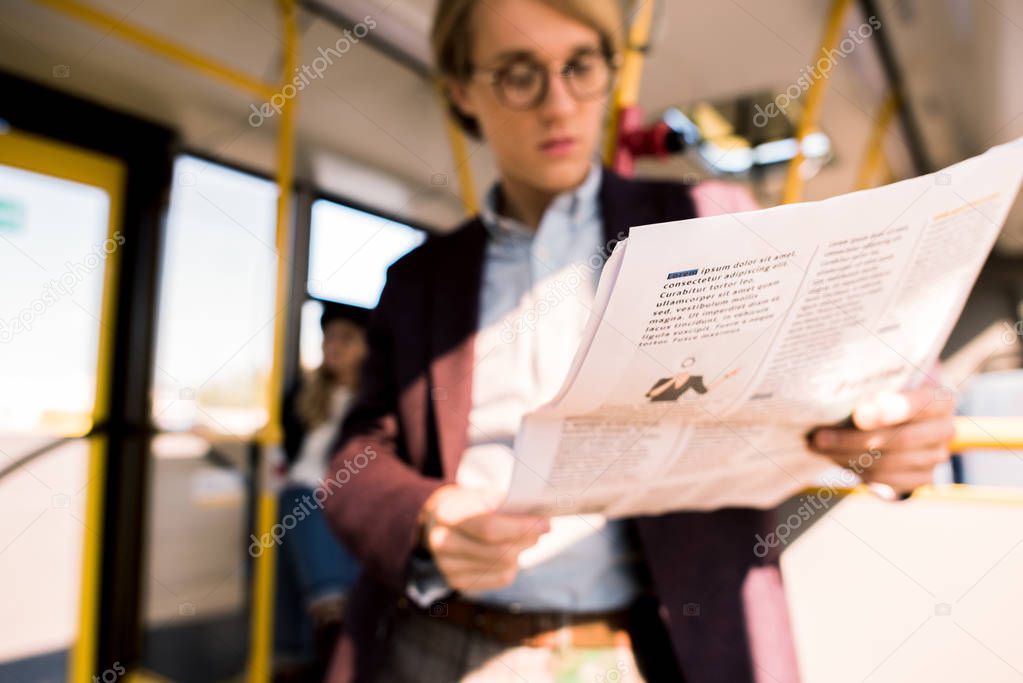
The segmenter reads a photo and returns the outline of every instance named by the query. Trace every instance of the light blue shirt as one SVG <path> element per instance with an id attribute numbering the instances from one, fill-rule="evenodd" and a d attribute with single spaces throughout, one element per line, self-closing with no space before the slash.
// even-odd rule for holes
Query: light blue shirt
<path id="1" fill-rule="evenodd" d="M 476 337 L 469 439 L 456 478 L 464 486 L 503 491 L 508 485 L 514 460 L 513 444 L 522 416 L 552 398 L 563 383 L 592 306 L 604 254 L 603 222 L 598 199 L 602 170 L 596 161 L 582 184 L 573 191 L 560 194 L 548 205 L 536 231 L 499 213 L 500 186 L 495 185 L 487 195 L 480 215 L 488 234 L 480 296 L 479 325 Z M 627 523 L 590 514 L 556 516 L 551 519 L 551 531 L 520 556 L 520 568 L 515 583 L 503 589 L 468 595 L 469 599 L 519 610 L 595 611 L 621 608 L 633 600 L 640 590 L 637 554 L 629 538 Z M 445 591 L 438 572 L 419 572 L 408 594 L 422 605 L 442 597 Z"/>

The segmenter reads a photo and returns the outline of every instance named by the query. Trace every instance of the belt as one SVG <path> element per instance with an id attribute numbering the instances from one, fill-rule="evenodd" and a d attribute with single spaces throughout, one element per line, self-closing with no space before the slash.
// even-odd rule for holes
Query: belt
<path id="1" fill-rule="evenodd" d="M 471 602 L 455 596 L 435 603 L 428 608 L 421 608 L 405 598 L 398 600 L 399 608 L 413 611 L 423 616 L 474 631 L 492 640 L 511 645 L 551 648 L 572 646 L 582 648 L 630 647 L 631 643 L 628 634 L 629 610 L 578 613 L 568 612 L 522 612 Z"/>

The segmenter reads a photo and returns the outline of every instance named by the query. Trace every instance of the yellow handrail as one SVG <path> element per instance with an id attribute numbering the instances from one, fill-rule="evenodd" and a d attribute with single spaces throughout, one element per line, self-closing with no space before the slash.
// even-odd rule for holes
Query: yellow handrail
<path id="1" fill-rule="evenodd" d="M 1023 504 L 1023 490 L 1018 488 L 963 484 L 929 484 L 915 489 L 911 495 L 911 499 L 950 502 L 965 502 L 1018 505 Z M 867 485 L 859 484 L 852 487 L 836 487 L 818 486 L 808 487 L 800 491 L 795 497 L 810 497 L 825 498 L 825 493 L 828 501 L 849 496 L 875 495 Z"/>
<path id="2" fill-rule="evenodd" d="M 40 4 L 90 25 L 104 32 L 111 33 L 136 44 L 168 59 L 264 99 L 268 99 L 276 93 L 276 86 L 269 84 L 168 40 L 146 29 L 129 23 L 111 14 L 98 10 L 76 0 L 35 0 Z"/>
<path id="3" fill-rule="evenodd" d="M 263 454 L 262 471 L 253 474 L 259 478 L 255 531 L 258 539 L 268 534 L 277 520 L 277 496 L 269 484 L 269 453 L 283 441 L 281 397 L 284 393 L 284 382 L 288 311 L 291 298 L 289 268 L 291 263 L 292 229 L 292 200 L 295 128 L 297 97 L 284 98 L 277 140 L 277 174 L 278 196 L 276 216 L 276 263 L 277 271 L 273 355 L 267 402 L 268 421 L 258 438 Z M 276 566 L 275 546 L 270 545 L 255 559 L 252 596 L 248 680 L 252 683 L 263 683 L 270 680 L 272 664 L 273 601 Z M 278 0 L 281 12 L 284 48 L 282 84 L 297 69 L 299 45 L 296 0 Z"/>
<path id="4" fill-rule="evenodd" d="M 875 119 L 864 157 L 858 172 L 855 190 L 865 189 L 871 186 L 871 180 L 879 168 L 884 166 L 884 138 L 891 123 L 899 108 L 898 97 L 894 91 L 889 91 L 884 100 Z"/>
<path id="5" fill-rule="evenodd" d="M 952 444 L 952 450 L 959 451 L 978 449 L 986 449 L 1006 451 L 1023 450 L 1023 417 L 973 417 L 961 416 L 955 418 L 955 437 Z"/>
<path id="6" fill-rule="evenodd" d="M 445 126 L 459 183 L 461 199 L 466 215 L 475 215 L 479 209 L 479 199 L 476 192 L 474 179 L 469 161 L 470 157 L 466 145 L 465 135 L 454 119 L 451 113 L 447 111 L 447 105 L 443 90 L 444 86 L 442 82 L 437 81 L 435 87 L 444 112 Z"/>
<path id="7" fill-rule="evenodd" d="M 805 105 L 796 132 L 796 139 L 799 145 L 796 155 L 789 162 L 782 203 L 792 203 L 801 200 L 803 183 L 801 168 L 805 158 L 802 152 L 802 142 L 816 127 L 826 88 L 827 78 L 817 78 L 811 83 L 807 92 Z M 833 0 L 821 45 L 818 54 L 826 53 L 837 45 L 841 29 L 852 0 Z"/>
<path id="8" fill-rule="evenodd" d="M 622 62 L 607 121 L 605 140 L 604 163 L 609 166 L 613 165 L 617 148 L 621 113 L 624 108 L 634 106 L 638 101 L 643 66 L 656 4 L 656 0 L 640 0 L 640 4 L 629 27 L 627 43 L 623 51 Z"/>

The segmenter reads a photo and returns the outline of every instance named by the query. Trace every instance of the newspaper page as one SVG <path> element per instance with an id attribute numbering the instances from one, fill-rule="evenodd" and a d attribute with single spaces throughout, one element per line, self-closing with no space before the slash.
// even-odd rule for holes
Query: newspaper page
<path id="1" fill-rule="evenodd" d="M 602 271 L 592 315 L 563 386 L 553 400 L 524 417 L 515 441 L 515 463 L 503 510 L 546 514 L 599 513 L 614 517 L 727 507 L 772 507 L 816 481 L 835 464 L 807 449 L 806 436 L 811 427 L 843 421 L 858 402 L 877 392 L 898 390 L 923 382 L 934 365 L 1010 209 L 1023 176 L 1023 138 L 933 174 L 822 201 L 631 228 L 629 237 L 617 245 Z"/>

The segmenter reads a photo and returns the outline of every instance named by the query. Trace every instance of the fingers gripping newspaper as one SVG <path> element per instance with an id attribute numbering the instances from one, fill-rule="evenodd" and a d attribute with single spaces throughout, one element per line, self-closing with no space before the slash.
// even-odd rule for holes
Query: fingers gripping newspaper
<path id="1" fill-rule="evenodd" d="M 895 391 L 925 382 L 1012 205 L 1023 174 L 1023 138 L 930 175 L 822 201 L 633 228 L 604 264 L 591 317 L 563 386 L 553 400 L 523 418 L 515 443 L 515 463 L 503 510 L 540 513 L 598 512 L 614 517 L 737 506 L 774 507 L 836 466 L 806 447 L 808 429 L 846 419 L 857 402 L 877 392 Z"/>

